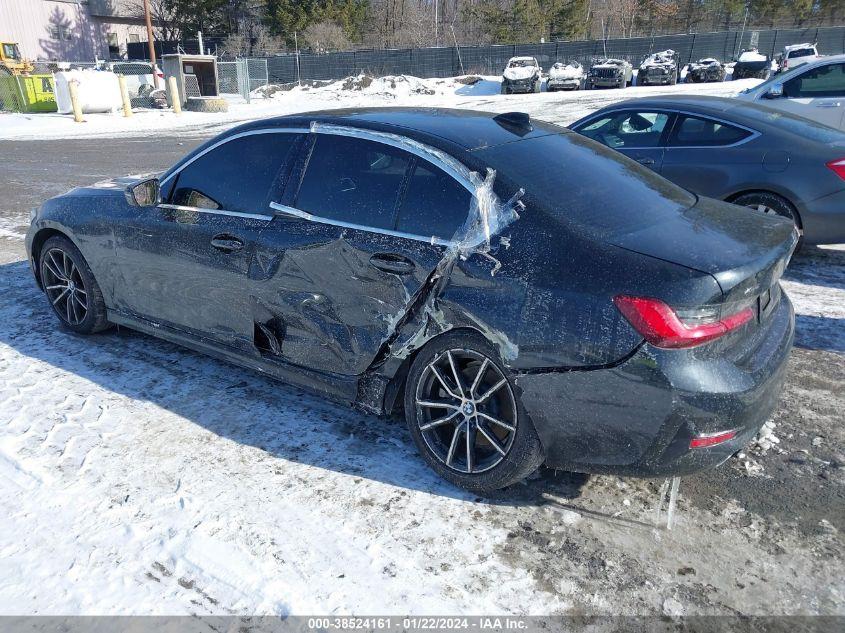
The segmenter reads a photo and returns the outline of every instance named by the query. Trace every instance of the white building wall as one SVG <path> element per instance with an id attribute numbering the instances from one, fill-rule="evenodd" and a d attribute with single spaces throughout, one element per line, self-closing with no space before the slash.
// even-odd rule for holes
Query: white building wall
<path id="1" fill-rule="evenodd" d="M 116 33 L 120 56 L 126 56 L 126 46 L 130 34 L 138 35 L 140 41 L 147 41 L 146 31 L 142 21 L 124 18 L 93 17 L 89 14 L 88 3 L 80 0 L 0 0 L 0 41 L 18 42 L 23 57 L 34 60 L 89 61 L 109 58 L 108 33 Z"/>

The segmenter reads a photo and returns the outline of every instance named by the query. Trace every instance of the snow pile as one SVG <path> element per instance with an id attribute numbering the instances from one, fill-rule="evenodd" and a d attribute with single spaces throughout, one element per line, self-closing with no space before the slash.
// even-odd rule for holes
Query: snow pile
<path id="1" fill-rule="evenodd" d="M 767 56 L 761 54 L 757 51 L 745 51 L 740 54 L 738 61 L 741 62 L 764 62 L 768 60 Z"/>
<path id="2" fill-rule="evenodd" d="M 562 80 L 569 79 L 578 79 L 582 78 L 584 74 L 582 66 L 577 62 L 573 62 L 567 64 L 561 63 L 557 63 L 553 65 L 549 72 L 549 78 Z"/>
<path id="3" fill-rule="evenodd" d="M 675 64 L 675 52 L 668 48 L 667 50 L 655 53 L 648 56 L 641 65 L 642 68 L 646 68 L 654 66 L 673 65 Z"/>
<path id="4" fill-rule="evenodd" d="M 522 57 L 520 58 L 514 58 L 510 60 L 508 67 L 504 70 L 503 75 L 508 80 L 513 81 L 531 78 L 538 70 L 535 60 L 529 57 Z"/>

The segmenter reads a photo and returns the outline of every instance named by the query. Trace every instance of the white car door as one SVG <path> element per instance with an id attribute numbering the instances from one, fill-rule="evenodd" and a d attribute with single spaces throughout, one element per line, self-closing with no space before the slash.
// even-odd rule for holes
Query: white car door
<path id="1" fill-rule="evenodd" d="M 783 97 L 762 101 L 765 105 L 796 114 L 842 130 L 845 119 L 845 62 L 837 62 L 812 67 L 783 83 Z"/>

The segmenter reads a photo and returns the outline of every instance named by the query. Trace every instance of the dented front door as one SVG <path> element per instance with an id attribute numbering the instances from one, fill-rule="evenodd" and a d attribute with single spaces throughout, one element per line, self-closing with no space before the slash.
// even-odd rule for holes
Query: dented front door
<path id="1" fill-rule="evenodd" d="M 420 291 L 441 258 L 445 247 L 406 238 L 384 235 L 363 230 L 318 223 L 303 219 L 277 216 L 259 237 L 252 275 L 256 280 L 255 314 L 257 332 L 268 331 L 277 338 L 278 347 L 274 350 L 265 344 L 264 353 L 300 366 L 346 375 L 359 375 L 367 369 L 404 314 L 413 296 Z"/>

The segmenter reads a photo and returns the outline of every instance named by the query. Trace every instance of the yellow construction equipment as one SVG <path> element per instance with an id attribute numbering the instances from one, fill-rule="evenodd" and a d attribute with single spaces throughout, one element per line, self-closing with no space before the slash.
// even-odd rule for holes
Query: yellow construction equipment
<path id="1" fill-rule="evenodd" d="M 20 53 L 19 47 L 17 43 L 0 41 L 0 73 L 4 74 L 19 75 L 25 75 L 30 73 L 34 70 L 34 66 L 30 61 L 23 59 Z"/>

